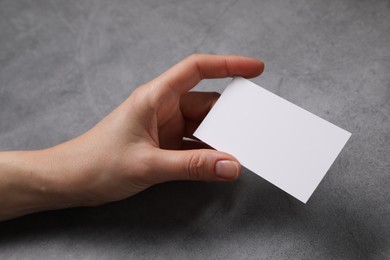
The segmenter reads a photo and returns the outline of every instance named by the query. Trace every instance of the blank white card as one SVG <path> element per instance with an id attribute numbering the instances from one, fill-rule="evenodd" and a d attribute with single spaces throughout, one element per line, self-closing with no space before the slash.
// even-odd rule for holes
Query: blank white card
<path id="1" fill-rule="evenodd" d="M 305 110 L 245 79 L 237 76 L 228 86 L 194 134 L 198 138 L 215 149 L 229 153 L 236 157 L 243 166 L 305 203 L 310 197 L 342 149 L 350 137 L 350 133 Z"/>

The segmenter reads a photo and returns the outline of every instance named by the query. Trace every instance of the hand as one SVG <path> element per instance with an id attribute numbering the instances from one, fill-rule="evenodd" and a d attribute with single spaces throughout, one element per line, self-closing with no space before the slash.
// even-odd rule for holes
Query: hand
<path id="1" fill-rule="evenodd" d="M 240 173 L 240 164 L 234 157 L 226 153 L 203 148 L 207 145 L 195 140 L 183 140 L 183 137 L 193 138 L 192 134 L 206 115 L 218 98 L 220 94 L 208 92 L 189 92 L 201 79 L 231 77 L 237 75 L 245 77 L 256 77 L 263 71 L 264 65 L 261 61 L 239 56 L 191 55 L 155 79 L 135 90 L 130 97 L 88 132 L 72 140 L 48 149 L 25 155 L 24 160 L 51 166 L 43 169 L 34 166 L 36 174 L 40 176 L 39 191 L 45 202 L 31 211 L 72 206 L 87 206 L 96 205 L 129 197 L 155 184 L 175 180 L 229 181 L 238 178 Z"/>

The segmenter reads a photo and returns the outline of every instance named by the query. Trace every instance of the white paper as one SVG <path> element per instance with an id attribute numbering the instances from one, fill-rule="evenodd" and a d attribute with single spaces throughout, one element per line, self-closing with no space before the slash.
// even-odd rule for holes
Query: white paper
<path id="1" fill-rule="evenodd" d="M 215 149 L 229 153 L 236 157 L 242 165 L 303 202 L 306 203 L 350 137 L 350 133 L 305 110 L 241 77 L 236 77 L 228 86 L 194 134 L 198 138 Z"/>

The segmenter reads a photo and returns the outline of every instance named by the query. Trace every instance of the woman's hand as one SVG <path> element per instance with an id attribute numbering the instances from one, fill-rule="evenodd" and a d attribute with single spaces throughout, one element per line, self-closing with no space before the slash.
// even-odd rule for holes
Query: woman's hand
<path id="1" fill-rule="evenodd" d="M 0 213 L 13 205 L 14 211 L 7 218 L 36 211 L 74 206 L 90 206 L 127 198 L 155 184 L 175 180 L 229 181 L 238 178 L 240 174 L 240 164 L 234 157 L 228 154 L 210 149 L 205 149 L 206 145 L 195 140 L 183 140 L 183 137 L 193 138 L 192 134 L 206 115 L 218 98 L 220 94 L 208 92 L 187 92 L 203 79 L 230 77 L 234 76 L 253 77 L 258 76 L 264 70 L 264 64 L 259 60 L 237 56 L 201 55 L 191 55 L 155 79 L 136 89 L 130 97 L 88 132 L 70 141 L 45 150 L 28 152 L 11 152 L 0 154 L 0 182 L 26 182 L 25 189 L 29 189 L 30 201 L 26 195 L 19 206 L 17 200 L 12 201 L 12 197 L 21 197 L 19 193 L 9 197 L 8 202 L 0 199 Z M 22 172 L 29 168 L 23 180 L 7 179 L 7 171 Z M 6 163 L 11 159 L 20 164 L 16 170 Z M 8 188 L 0 183 L 0 191 Z M 17 190 L 22 193 L 23 187 Z"/>

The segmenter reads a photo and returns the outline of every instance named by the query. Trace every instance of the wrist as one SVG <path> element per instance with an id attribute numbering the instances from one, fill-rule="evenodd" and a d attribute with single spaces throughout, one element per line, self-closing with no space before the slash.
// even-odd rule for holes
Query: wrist
<path id="1" fill-rule="evenodd" d="M 65 163 L 58 163 L 61 157 L 54 148 L 35 151 L 18 151 L 4 152 L 0 153 L 0 193 L 0 220 L 4 220 L 39 211 L 56 209 L 75 206 L 79 205 L 77 197 L 72 194 L 69 183 L 66 179 L 66 169 L 63 167 Z"/>
<path id="2" fill-rule="evenodd" d="M 46 191 L 50 185 L 51 181 L 51 177 L 46 175 L 48 164 L 41 155 L 41 151 L 13 151 L 9 152 L 4 152 L 0 154 L 0 167 L 1 171 L 0 176 L 0 190 L 3 194 L 0 197 L 0 217 L 2 220 L 23 215 L 39 210 L 51 208 L 50 202 L 46 196 Z"/>
<path id="3" fill-rule="evenodd" d="M 94 181 L 95 177 L 95 173 L 102 169 L 100 159 L 94 157 L 95 152 L 88 149 L 75 139 L 39 152 L 46 162 L 46 167 L 42 169 L 45 173 L 46 178 L 47 188 L 41 189 L 41 194 L 48 199 L 51 209 L 56 209 L 81 206 L 90 206 L 100 204 L 95 197 L 90 195 L 90 186 Z"/>

